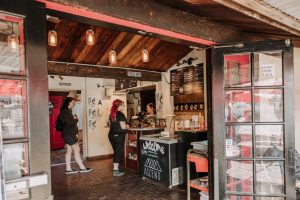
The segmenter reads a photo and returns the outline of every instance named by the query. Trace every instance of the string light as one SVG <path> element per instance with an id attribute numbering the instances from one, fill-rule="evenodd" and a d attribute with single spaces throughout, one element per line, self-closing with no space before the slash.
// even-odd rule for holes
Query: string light
<path id="1" fill-rule="evenodd" d="M 8 41 L 8 45 L 14 50 L 18 48 L 19 42 L 18 36 L 14 34 L 13 25 L 13 21 L 12 24 L 12 33 L 8 36 L 7 41 Z"/>
<path id="2" fill-rule="evenodd" d="M 57 32 L 53 30 L 49 30 L 48 35 L 48 45 L 51 46 L 57 46 Z"/>
<path id="3" fill-rule="evenodd" d="M 144 49 L 142 52 L 142 61 L 146 63 L 147 62 L 149 62 L 149 53 L 147 49 Z"/>
<path id="4" fill-rule="evenodd" d="M 117 61 L 116 51 L 112 50 L 109 52 L 109 62 L 110 64 L 114 64 L 118 62 Z"/>
<path id="5" fill-rule="evenodd" d="M 94 45 L 95 44 L 95 40 L 94 31 L 91 29 L 90 29 L 86 31 L 86 44 L 89 45 Z"/>

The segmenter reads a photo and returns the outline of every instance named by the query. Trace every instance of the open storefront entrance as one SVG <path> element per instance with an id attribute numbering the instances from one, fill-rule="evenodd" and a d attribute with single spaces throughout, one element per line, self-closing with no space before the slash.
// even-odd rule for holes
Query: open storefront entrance
<path id="1" fill-rule="evenodd" d="M 90 128 L 89 140 L 100 148 L 105 145 L 105 153 L 111 151 L 109 143 L 99 143 L 106 140 L 107 136 L 104 128 L 106 119 L 102 118 L 99 122 L 102 128 L 100 132 L 94 127 L 96 109 L 93 100 L 103 99 L 108 108 L 115 97 L 109 94 L 112 84 L 107 79 L 153 79 L 159 83 L 151 83 L 151 87 L 159 88 L 159 94 L 155 94 L 155 98 L 165 114 L 178 130 L 187 129 L 176 135 L 195 135 L 195 125 L 200 125 L 205 129 L 203 118 L 207 120 L 208 130 L 198 131 L 201 136 L 205 134 L 208 140 L 208 165 L 203 172 L 208 174 L 210 199 L 221 200 L 271 200 L 295 200 L 294 183 L 294 158 L 293 73 L 293 51 L 289 40 L 274 42 L 265 42 L 219 46 L 214 47 L 212 57 L 207 56 L 215 42 L 141 24 L 103 15 L 95 12 L 63 5 L 47 1 L 31 4 L 27 1 L 19 7 L 13 7 L 11 2 L 5 0 L 5 6 L 1 7 L 1 25 L 7 28 L 0 43 L 7 54 L 1 54 L 5 59 L 1 60 L 1 115 L 2 127 L 3 146 L 7 151 L 2 150 L 4 159 L 1 180 L 2 196 L 9 195 L 5 191 L 9 188 L 12 195 L 19 194 L 36 199 L 51 198 L 49 150 L 50 148 L 47 85 L 47 63 L 51 82 L 51 75 L 63 76 L 64 81 L 60 81 L 65 86 L 70 86 L 69 79 L 84 87 L 86 94 L 84 98 L 89 106 L 85 113 L 92 113 L 85 120 Z M 68 29 L 66 33 L 59 36 L 66 39 L 55 50 L 49 53 L 54 57 L 63 59 L 47 62 L 46 49 L 46 14 L 65 16 L 66 20 L 57 28 L 61 30 Z M 126 66 L 108 66 L 108 53 L 113 49 L 126 44 L 129 40 L 142 41 L 135 52 L 119 54 Z M 152 53 L 162 54 L 164 59 L 156 60 L 151 71 L 147 71 L 147 65 L 140 62 L 140 54 L 145 44 L 152 46 Z M 85 30 L 91 26 L 95 29 L 96 36 L 103 34 L 108 42 L 106 46 L 101 41 L 92 47 L 85 44 Z M 15 32 L 19 37 L 21 47 L 17 53 L 11 53 L 6 40 L 23 21 L 25 28 Z M 204 109 L 206 96 L 195 95 L 199 89 L 199 85 L 188 79 L 201 81 L 199 69 L 204 69 L 201 75 L 208 79 L 207 93 L 209 109 Z M 77 177 L 79 181 L 83 180 L 86 187 L 90 181 L 111 180 L 111 166 L 98 169 L 97 176 L 103 171 L 108 173 L 102 177 Z M 138 171 L 141 167 L 136 162 L 139 158 L 133 154 L 132 149 L 138 154 L 137 142 L 130 139 L 127 143 L 128 158 Z M 162 169 L 154 162 L 145 157 L 146 174 L 157 179 Z M 102 193 L 108 196 L 113 192 L 99 191 L 97 187 L 108 187 L 104 184 L 100 184 L 89 190 L 73 190 L 76 194 L 84 193 L 84 198 Z M 55 186 L 68 190 L 68 181 L 74 179 L 63 176 L 64 168 L 55 175 Z M 145 147 L 156 156 L 162 151 L 153 150 L 151 145 L 169 139 L 154 138 L 145 138 Z M 177 57 L 175 62 L 164 47 L 156 48 L 153 43 L 159 44 L 158 39 L 179 43 L 167 45 Z M 188 46 L 197 44 L 192 48 L 201 49 L 201 55 L 197 50 L 199 63 L 193 63 L 194 55 L 188 54 L 191 50 Z M 176 149 L 183 160 L 177 162 L 185 166 L 187 148 Z M 170 68 L 174 71 L 174 81 L 175 98 L 171 96 L 170 77 Z M 139 195 L 142 199 L 144 190 L 129 180 L 128 185 L 140 192 L 131 196 Z M 15 133 L 8 126 L 19 129 L 18 137 L 5 138 L 4 132 Z M 135 36 L 105 29 L 120 27 L 130 33 L 135 32 Z M 92 157 L 102 156 L 103 152 L 90 148 L 87 153 Z M 44 186 L 28 189 L 40 184 L 27 185 L 37 176 Z M 171 152 L 174 139 L 161 144 Z M 124 102 L 134 104 L 139 95 L 129 93 L 132 101 Z M 22 70 L 6 71 L 2 65 L 10 68 L 22 66 Z M 122 88 L 117 98 L 123 98 L 129 90 Z M 75 43 L 65 52 L 60 46 L 71 44 L 71 39 Z M 114 189 L 113 193 L 118 193 L 120 184 L 110 184 Z M 170 120 L 177 111 L 181 117 L 178 121 Z M 141 183 L 141 178 L 131 172 L 134 181 Z M 178 93 L 189 93 L 189 98 L 180 98 Z M 72 62 L 63 62 L 74 54 L 76 59 Z M 8 156 L 15 148 L 18 152 L 16 157 Z M 75 80 L 73 76 L 85 72 L 84 76 Z M 128 59 L 134 60 L 135 65 L 126 65 Z M 176 158 L 176 152 L 163 159 L 169 161 L 171 156 Z M 15 126 L 9 118 L 13 118 L 21 126 Z M 185 197 L 185 184 L 180 192 Z M 53 24 L 48 23 L 48 30 L 53 29 Z M 186 144 L 190 149 L 190 139 L 186 139 Z M 177 47 L 183 44 L 187 46 L 179 50 Z M 12 164 L 8 164 L 11 158 L 16 158 Z M 72 199 L 73 192 L 65 194 Z M 81 191 L 93 191 L 92 195 Z M 97 63 L 89 64 L 94 58 Z M 175 182 L 180 178 L 168 179 Z M 166 171 L 173 171 L 168 165 Z M 99 60 L 100 51 L 104 56 Z M 164 61 L 166 69 L 160 65 Z M 60 184 L 65 180 L 65 188 Z M 134 131 L 141 127 L 132 127 Z M 196 136 L 191 140 L 200 140 Z M 103 25 L 104 29 L 96 27 Z M 110 160 L 105 163 L 110 166 Z M 209 72 L 205 75 L 205 68 Z M 95 53 L 91 55 L 92 48 Z"/>

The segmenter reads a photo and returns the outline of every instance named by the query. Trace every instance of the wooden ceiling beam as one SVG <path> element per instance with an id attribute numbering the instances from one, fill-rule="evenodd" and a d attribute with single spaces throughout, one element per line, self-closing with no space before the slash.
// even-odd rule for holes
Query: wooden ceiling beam
<path id="1" fill-rule="evenodd" d="M 91 65 L 86 65 L 74 63 L 52 62 L 48 62 L 48 74 L 51 75 L 73 76 L 82 77 L 104 78 L 109 79 L 132 79 L 146 81 L 151 81 L 155 82 L 160 81 L 162 80 L 161 73 L 159 72 L 140 70 L 133 69 L 127 68 L 129 69 L 114 67 L 110 67 Z M 133 77 L 128 75 L 128 72 L 136 72 L 141 73 L 141 77 Z"/>
<path id="2" fill-rule="evenodd" d="M 212 45 L 216 42 L 219 43 L 238 42 L 243 41 L 244 36 L 249 34 L 243 32 L 233 27 L 224 25 L 201 17 L 197 15 L 178 10 L 158 3 L 154 1 L 144 0 L 128 0 L 124 1 L 116 0 L 105 1 L 83 0 L 38 0 L 45 3 L 47 8 L 63 12 L 106 22 L 138 30 L 142 30 L 146 32 L 150 32 L 154 35 L 161 35 L 164 37 L 171 37 L 199 44 Z"/>
<path id="3" fill-rule="evenodd" d="M 286 31 L 295 35 L 300 36 L 300 21 L 288 15 L 273 7 L 272 7 L 264 2 L 259 0 L 212 0 L 214 1 L 221 4 L 234 10 L 242 13 L 248 16 L 259 20 L 268 24 Z M 199 2 L 202 0 L 198 0 Z"/>

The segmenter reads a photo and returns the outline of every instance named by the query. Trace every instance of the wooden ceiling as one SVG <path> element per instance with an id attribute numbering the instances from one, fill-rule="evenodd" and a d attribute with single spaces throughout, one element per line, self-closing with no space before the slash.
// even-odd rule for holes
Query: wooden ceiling
<path id="1" fill-rule="evenodd" d="M 48 22 L 48 31 L 53 29 L 57 31 L 58 39 L 58 43 L 56 47 L 52 47 L 48 45 L 48 61 L 55 61 L 88 64 L 94 64 L 106 66 L 110 66 L 142 69 L 162 72 L 167 70 L 175 64 L 192 50 L 186 45 L 172 43 L 158 39 L 115 30 L 108 28 L 97 27 L 72 21 L 68 20 L 60 20 L 58 23 Z M 85 38 L 86 30 L 90 29 L 94 29 L 96 42 L 93 46 L 86 45 Z M 110 65 L 108 60 L 108 53 L 113 47 L 117 54 L 117 64 Z M 141 53 L 144 48 L 148 49 L 150 56 L 150 62 L 144 64 L 141 59 Z"/>
<path id="2" fill-rule="evenodd" d="M 286 31 L 280 29 L 276 27 L 265 23 L 259 20 L 250 17 L 242 13 L 229 8 L 223 5 L 212 0 L 152 0 L 154 1 L 177 9 L 203 17 L 207 18 L 214 21 L 227 25 L 235 27 L 243 31 L 254 33 L 261 35 L 263 34 L 266 36 L 279 36 L 279 38 L 283 36 L 288 37 L 295 37 L 294 35 Z"/>

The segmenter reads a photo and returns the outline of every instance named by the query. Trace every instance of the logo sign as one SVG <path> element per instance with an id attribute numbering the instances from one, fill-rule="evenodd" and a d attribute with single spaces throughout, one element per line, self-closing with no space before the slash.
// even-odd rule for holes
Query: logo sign
<path id="1" fill-rule="evenodd" d="M 148 150 L 150 154 L 151 153 L 157 154 L 159 151 L 162 155 L 163 154 L 165 153 L 164 148 L 165 147 L 161 146 L 156 142 L 149 141 L 145 141 L 145 143 L 143 143 L 143 148 L 144 150 Z"/>
<path id="2" fill-rule="evenodd" d="M 61 82 L 59 82 L 59 86 L 71 86 L 71 83 Z"/>
<path id="3" fill-rule="evenodd" d="M 140 77 L 138 78 L 142 77 L 142 72 L 132 71 L 127 71 L 128 78 L 129 77 Z"/>

